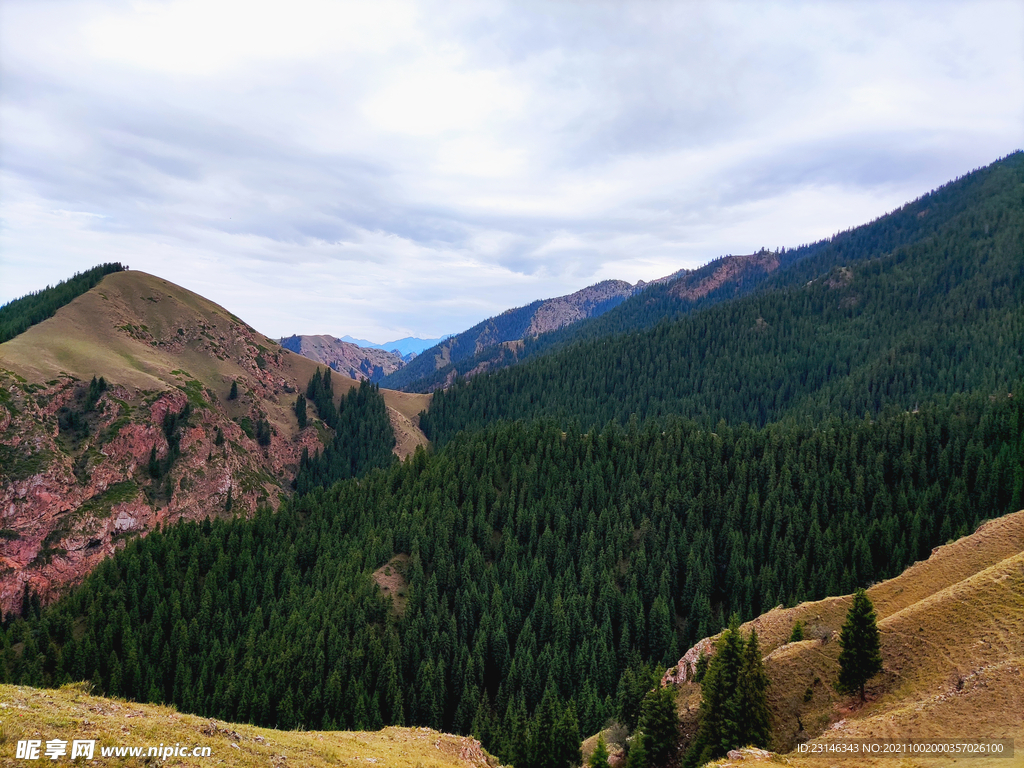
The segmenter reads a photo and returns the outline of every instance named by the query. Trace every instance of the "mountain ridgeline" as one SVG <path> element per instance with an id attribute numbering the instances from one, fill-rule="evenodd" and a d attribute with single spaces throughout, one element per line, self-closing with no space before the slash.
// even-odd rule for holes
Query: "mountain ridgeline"
<path id="1" fill-rule="evenodd" d="M 894 215 L 848 234 L 849 248 L 827 248 L 817 257 L 807 257 L 773 279 L 775 288 L 716 305 L 644 331 L 612 335 L 585 342 L 437 392 L 420 424 L 430 439 L 441 446 L 461 430 L 472 430 L 501 419 L 553 417 L 566 423 L 576 418 L 583 426 L 676 414 L 713 426 L 721 419 L 760 425 L 791 416 L 819 419 L 834 413 L 878 413 L 889 404 L 909 409 L 932 395 L 977 390 L 1015 390 L 1024 379 L 1024 267 L 1024 153 L 1019 153 L 932 194 L 912 216 Z M 906 222 L 942 217 L 943 224 L 923 229 L 918 238 L 885 251 Z"/>
<path id="2" fill-rule="evenodd" d="M 396 463 L 387 407 L 375 385 L 365 381 L 334 405 L 332 373 L 318 370 L 288 416 L 309 434 L 310 407 L 335 434 L 325 451 L 302 457 L 295 495 L 246 519 L 182 522 L 130 541 L 63 598 L 45 608 L 29 599 L 3 631 L 0 676 L 7 681 L 44 686 L 88 678 L 99 691 L 221 719 L 290 728 L 371 728 L 403 723 L 477 735 L 493 753 L 520 768 L 563 768 L 578 759 L 577 740 L 615 719 L 631 730 L 643 722 L 641 701 L 662 668 L 735 617 L 746 621 L 778 606 L 845 593 L 897 574 L 944 543 L 1024 505 L 1024 154 L 1018 152 L 859 229 L 809 247 L 728 259 L 646 288 L 598 317 L 522 344 L 517 365 L 439 390 L 419 422 L 434 442 Z M 775 742 L 793 744 L 794 726 Z"/>
<path id="3" fill-rule="evenodd" d="M 429 392 L 448 386 L 457 375 L 467 377 L 478 371 L 493 371 L 560 351 L 570 345 L 649 330 L 661 323 L 671 323 L 720 303 L 740 298 L 755 292 L 768 293 L 801 287 L 833 270 L 887 255 L 912 244 L 942 242 L 952 234 L 961 239 L 988 236 L 985 218 L 997 210 L 1012 218 L 1024 203 L 1019 186 L 1022 178 L 1022 153 L 1018 152 L 946 185 L 866 225 L 840 233 L 830 239 L 794 248 L 783 248 L 773 253 L 764 251 L 745 257 L 725 256 L 698 269 L 669 276 L 637 290 L 617 306 L 596 317 L 526 339 L 520 347 L 494 346 L 482 349 L 472 356 L 445 366 L 415 381 L 399 381 L 395 385 L 414 392 Z"/>
<path id="4" fill-rule="evenodd" d="M 480 367 L 483 360 L 516 359 L 516 350 L 523 342 L 544 333 L 576 324 L 589 318 L 598 317 L 618 305 L 634 291 L 633 286 L 623 281 L 607 280 L 568 295 L 546 300 L 537 300 L 526 306 L 508 310 L 497 316 L 488 319 L 459 334 L 452 336 L 429 348 L 405 366 L 382 379 L 383 386 L 420 392 L 430 391 L 448 379 L 454 370 L 464 370 L 467 362 L 479 358 L 476 367 Z"/>
<path id="5" fill-rule="evenodd" d="M 118 263 L 104 263 L 82 273 L 76 273 L 73 277 L 54 285 L 14 300 L 0 307 L 0 343 L 5 342 L 23 332 L 32 326 L 54 315 L 56 311 L 93 287 L 106 275 L 122 271 L 127 268 Z"/>

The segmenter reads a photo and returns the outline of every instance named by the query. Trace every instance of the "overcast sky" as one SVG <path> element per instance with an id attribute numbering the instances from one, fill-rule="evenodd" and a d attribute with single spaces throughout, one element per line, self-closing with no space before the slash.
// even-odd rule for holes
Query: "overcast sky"
<path id="1" fill-rule="evenodd" d="M 1024 2 L 660 2 L 452 2 L 192 0 L 180 2 L 64 2 L 60 0 L 0 0 L 0 304 L 104 261 L 118 261 L 169 279 L 222 304 L 266 334 L 325 333 L 383 340 L 456 332 L 507 308 L 570 292 L 603 279 L 647 280 L 727 254 L 806 243 L 863 223 L 959 175 L 1024 146 Z"/>

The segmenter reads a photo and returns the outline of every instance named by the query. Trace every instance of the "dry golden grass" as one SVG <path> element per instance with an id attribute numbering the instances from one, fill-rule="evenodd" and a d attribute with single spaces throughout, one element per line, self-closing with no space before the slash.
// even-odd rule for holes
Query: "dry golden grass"
<path id="1" fill-rule="evenodd" d="M 159 277 L 133 270 L 107 275 L 100 284 L 60 309 L 54 316 L 0 346 L 0 365 L 36 384 L 55 379 L 63 372 L 87 381 L 93 376 L 104 376 L 108 382 L 144 390 L 163 390 L 181 385 L 183 379 L 173 371 L 184 371 L 218 394 L 230 415 L 233 406 L 225 401 L 232 381 L 245 382 L 249 372 L 237 362 L 246 345 L 239 338 L 239 329 L 252 336 L 253 343 L 278 353 L 281 363 L 274 374 L 301 392 L 318 367 L 316 362 L 279 347 L 278 343 L 252 330 L 223 307 Z M 418 427 L 418 413 L 429 405 L 430 396 L 380 390 L 392 413 L 398 444 L 396 451 L 401 458 L 428 442 Z M 282 435 L 294 436 L 298 426 L 290 412 L 293 398 L 281 397 L 278 402 L 266 401 L 267 418 Z M 338 398 L 358 382 L 335 373 L 335 391 Z M 177 329 L 205 329 L 208 335 L 182 342 Z M 215 342 L 220 355 L 211 353 L 209 344 Z"/>
<path id="2" fill-rule="evenodd" d="M 867 591 L 875 606 L 882 643 L 883 671 L 869 682 L 867 702 L 837 693 L 833 687 L 838 675 L 838 634 L 851 603 L 851 596 L 835 597 L 786 609 L 777 608 L 742 626 L 744 633 L 756 627 L 765 652 L 776 750 L 785 753 L 717 761 L 714 766 L 782 763 L 810 768 L 869 766 L 896 768 L 955 765 L 970 768 L 1024 766 L 1024 510 L 984 523 L 975 533 L 934 550 L 928 560 L 917 563 L 895 578 L 875 585 Z M 812 758 L 791 751 L 801 742 L 821 743 L 837 739 L 977 739 L 982 738 L 1016 739 L 1015 758 Z M 687 682 L 678 688 L 682 729 L 693 733 L 700 688 Z M 796 620 L 804 621 L 807 641 L 786 643 Z"/>
<path id="3" fill-rule="evenodd" d="M 415 728 L 387 728 L 378 732 L 283 731 L 232 724 L 179 713 L 171 708 L 89 696 L 82 685 L 66 686 L 59 690 L 41 690 L 22 686 L 0 685 L 0 765 L 29 765 L 33 762 L 15 759 L 16 745 L 20 739 L 65 739 L 97 739 L 94 764 L 137 766 L 157 764 L 172 766 L 198 766 L 225 765 L 252 768 L 270 766 L 300 768 L 385 766 L 392 768 L 482 768 L 499 765 L 471 739 Z M 100 746 L 140 746 L 175 745 L 211 747 L 211 757 L 175 757 L 163 762 L 138 758 L 100 758 Z M 67 756 L 55 764 L 70 764 Z"/>
<path id="4" fill-rule="evenodd" d="M 788 750 L 805 737 L 817 743 L 834 739 L 949 739 L 1016 738 L 1016 759 L 956 759 L 956 766 L 997 766 L 1024 765 L 1024 510 L 984 524 L 974 534 L 934 550 L 930 558 L 909 568 L 902 575 L 868 589 L 878 614 L 884 670 L 868 684 L 868 702 L 837 694 L 831 685 L 837 680 L 839 647 L 836 638 L 850 603 L 850 597 L 835 598 L 768 613 L 743 628 L 756 625 L 769 653 L 765 662 L 773 684 L 769 692 L 779 749 Z M 865 760 L 846 757 L 839 765 L 950 765 L 954 760 L 915 758 Z M 794 621 L 800 619 L 822 638 L 784 645 Z M 836 763 L 836 759 L 805 758 L 789 753 L 793 764 L 815 768 Z"/>

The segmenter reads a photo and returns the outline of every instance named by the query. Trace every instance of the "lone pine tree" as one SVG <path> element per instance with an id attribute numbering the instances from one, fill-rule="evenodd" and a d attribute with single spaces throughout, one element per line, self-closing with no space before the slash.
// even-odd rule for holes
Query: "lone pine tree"
<path id="1" fill-rule="evenodd" d="M 842 650 L 839 657 L 840 671 L 837 687 L 842 691 L 851 693 L 859 690 L 861 700 L 865 701 L 865 685 L 868 680 L 882 669 L 879 633 L 876 623 L 876 616 L 873 606 L 864 589 L 857 589 L 854 595 L 853 603 L 846 617 L 839 640 Z"/>

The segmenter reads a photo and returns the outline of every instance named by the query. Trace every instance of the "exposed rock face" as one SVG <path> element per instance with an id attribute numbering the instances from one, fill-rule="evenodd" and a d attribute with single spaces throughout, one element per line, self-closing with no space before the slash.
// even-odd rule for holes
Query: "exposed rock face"
<path id="1" fill-rule="evenodd" d="M 292 408 L 298 387 L 304 387 L 316 366 L 268 340 L 226 310 L 193 293 L 151 275 L 129 271 L 112 274 L 50 318 L 0 346 L 0 612 L 19 611 L 26 586 L 46 602 L 68 585 L 79 582 L 92 568 L 130 538 L 181 519 L 200 520 L 208 516 L 250 514 L 260 505 L 277 506 L 295 477 L 303 448 L 320 450 L 322 426 L 314 422 L 300 431 Z M 261 446 L 254 437 L 259 424 L 266 424 L 270 443 Z M 106 390 L 89 392 L 92 375 L 105 377 Z M 239 395 L 229 397 L 233 383 Z"/>
<path id="2" fill-rule="evenodd" d="M 693 680 L 698 660 L 702 652 L 708 659 L 715 654 L 715 637 L 702 639 L 694 646 L 688 650 L 675 666 L 667 670 L 662 680 L 662 685 L 678 685 Z"/>
<path id="3" fill-rule="evenodd" d="M 664 280 L 671 282 L 670 292 L 678 298 L 687 301 L 695 301 L 725 286 L 733 284 L 738 288 L 741 282 L 771 273 L 780 267 L 779 255 L 765 250 L 755 254 L 738 256 L 726 256 L 700 269 L 691 272 L 675 273 Z"/>
<path id="4" fill-rule="evenodd" d="M 526 306 L 510 309 L 486 320 L 459 334 L 450 337 L 428 349 L 383 383 L 387 387 L 401 389 L 418 380 L 430 376 L 452 364 L 456 364 L 484 351 L 501 346 L 497 358 L 465 375 L 472 376 L 490 367 L 501 367 L 516 361 L 522 341 L 604 313 L 615 306 L 634 292 L 633 286 L 625 281 L 607 280 L 565 296 L 535 301 Z M 456 375 L 453 371 L 448 382 Z"/>
<path id="5" fill-rule="evenodd" d="M 280 341 L 283 347 L 311 359 L 329 366 L 334 370 L 356 380 L 366 379 L 375 382 L 402 367 L 405 363 L 403 356 L 395 351 L 359 347 L 354 344 L 326 335 L 293 335 Z"/>
<path id="6" fill-rule="evenodd" d="M 0 471 L 0 611 L 19 611 L 26 585 L 45 602 L 55 598 L 64 587 L 80 582 L 89 571 L 132 537 L 149 532 L 159 524 L 218 515 L 251 514 L 260 503 L 276 506 L 295 473 L 303 447 L 313 452 L 321 447 L 316 428 L 308 427 L 294 437 L 271 433 L 270 445 L 262 447 L 202 393 L 193 390 L 191 414 L 177 433 L 177 455 L 171 456 L 171 445 L 163 425 L 166 414 L 180 414 L 191 399 L 180 388 L 152 394 L 116 385 L 103 394 L 90 412 L 81 415 L 88 425 L 88 435 L 80 436 L 60 427 L 59 408 L 80 409 L 84 384 L 65 375 L 44 390 L 18 381 L 8 374 L 0 374 L 4 396 L 0 409 L 0 450 L 4 459 Z M 261 417 L 260 399 L 250 399 L 249 422 Z M 149 464 L 154 452 L 160 476 L 154 477 Z"/>
<path id="7" fill-rule="evenodd" d="M 621 301 L 632 293 L 634 287 L 627 282 L 616 280 L 607 280 L 581 290 L 572 294 L 544 301 L 534 314 L 524 337 L 531 337 L 561 328 L 565 326 L 593 316 L 598 310 L 617 300 Z"/>

